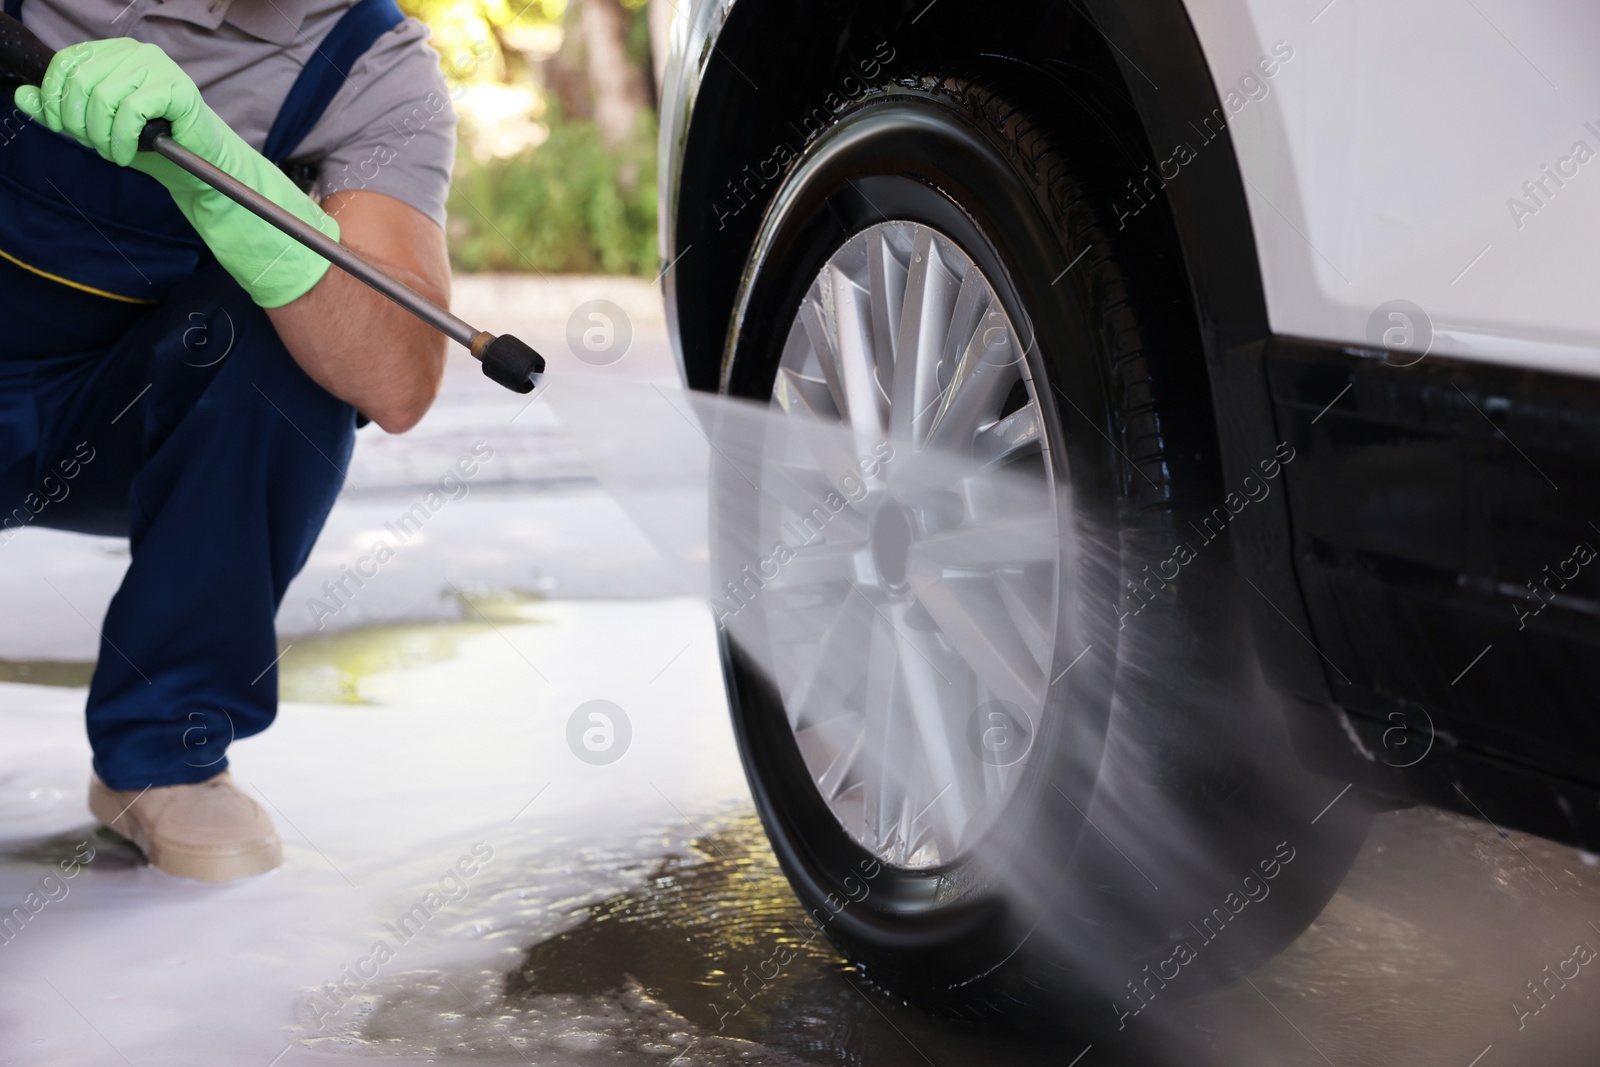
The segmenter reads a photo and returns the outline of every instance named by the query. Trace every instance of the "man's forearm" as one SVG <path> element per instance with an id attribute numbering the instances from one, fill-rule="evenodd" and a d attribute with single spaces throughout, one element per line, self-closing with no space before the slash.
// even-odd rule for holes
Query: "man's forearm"
<path id="1" fill-rule="evenodd" d="M 445 363 L 447 341 L 441 334 L 335 266 L 304 297 L 266 312 L 289 352 L 313 380 L 391 433 L 407 431 L 424 415 L 438 390 Z M 380 263 L 385 272 L 441 304 L 448 303 L 448 288 L 433 288 L 422 275 Z"/>

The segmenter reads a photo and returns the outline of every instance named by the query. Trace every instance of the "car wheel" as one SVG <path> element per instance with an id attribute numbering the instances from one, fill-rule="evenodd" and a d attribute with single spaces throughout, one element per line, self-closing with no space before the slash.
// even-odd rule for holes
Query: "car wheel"
<path id="1" fill-rule="evenodd" d="M 1354 800 L 1311 822 L 1335 788 L 1294 771 L 1276 703 L 1256 679 L 1225 532 L 1172 572 L 1173 549 L 1225 498 L 1204 364 L 1169 223 L 1160 210 L 1129 217 L 1110 205 L 1141 161 L 1085 93 L 1046 126 L 1012 105 L 1006 93 L 975 79 L 924 77 L 882 85 L 841 110 L 790 167 L 758 231 L 728 335 L 723 391 L 774 405 L 784 419 L 846 426 L 860 448 L 836 517 L 798 537 L 788 566 L 750 600 L 724 654 L 737 737 L 756 804 L 777 856 L 812 918 L 869 981 L 936 1011 L 975 1017 L 1035 1016 L 1068 1000 L 1100 999 L 1125 1020 L 1165 992 L 1197 991 L 1279 951 L 1322 909 L 1361 844 L 1366 817 Z M 789 491 L 809 476 L 817 493 L 828 480 L 772 455 L 758 485 L 742 476 L 714 489 L 723 513 L 762 513 L 759 524 L 720 523 L 713 564 L 730 577 L 800 519 L 807 496 Z M 920 456 L 914 490 L 896 490 L 895 477 Z M 1228 936 L 1207 938 L 1214 907 L 1228 916 Z M 1020 492 L 988 492 L 986 475 Z"/>

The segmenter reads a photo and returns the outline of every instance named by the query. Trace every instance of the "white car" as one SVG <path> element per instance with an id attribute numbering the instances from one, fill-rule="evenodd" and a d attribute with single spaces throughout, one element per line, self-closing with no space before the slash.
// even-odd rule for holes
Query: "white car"
<path id="1" fill-rule="evenodd" d="M 1600 851 L 1600 564 L 1600 313 L 1594 245 L 1600 237 L 1600 8 L 1541 0 L 1068 0 L 986 5 L 964 0 L 685 0 L 676 7 L 662 111 L 662 245 L 668 315 L 687 384 L 771 403 L 793 419 L 842 423 L 889 468 L 923 452 L 951 456 L 947 484 L 906 492 L 875 468 L 824 529 L 795 527 L 804 496 L 771 505 L 792 560 L 760 584 L 761 640 L 726 641 L 725 665 L 742 755 L 772 845 L 813 920 L 871 981 L 930 1008 L 973 1017 L 1102 1002 L 1105 1022 L 1123 1027 L 1157 996 L 1191 993 L 1258 963 L 1296 937 L 1340 884 L 1375 805 L 1423 801 Z M 981 489 L 983 471 L 1031 488 L 1046 505 L 1025 513 Z M 730 576 L 762 546 L 722 544 L 715 551 Z"/>

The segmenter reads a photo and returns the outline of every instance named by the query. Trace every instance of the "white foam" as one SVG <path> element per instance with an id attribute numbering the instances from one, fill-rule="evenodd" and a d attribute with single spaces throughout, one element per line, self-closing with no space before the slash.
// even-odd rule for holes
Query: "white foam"
<path id="1" fill-rule="evenodd" d="M 466 634 L 453 659 L 366 677 L 359 685 L 370 706 L 285 705 L 273 729 L 232 749 L 235 778 L 269 803 L 287 850 L 282 870 L 221 887 L 174 878 L 133 862 L 129 850 L 91 838 L 97 856 L 0 949 L 0 1063 L 99 1064 L 150 1059 L 175 1065 L 233 1063 L 302 1063 L 313 1044 L 322 1063 L 352 1004 L 322 1028 L 306 1026 L 306 998 L 367 956 L 386 930 L 480 840 L 494 851 L 461 900 L 444 908 L 378 972 L 385 981 L 447 965 L 455 975 L 499 973 L 528 944 L 572 921 L 571 904 L 629 886 L 646 872 L 631 858 L 661 854 L 664 827 L 687 827 L 710 810 L 747 796 L 729 734 L 709 615 L 697 602 L 548 603 L 539 621 Z M 83 691 L 0 684 L 0 725 L 8 739 L 0 764 L 0 906 L 18 906 L 94 829 L 83 803 L 89 755 L 81 726 Z M 581 762 L 567 747 L 567 717 L 581 702 L 613 700 L 632 720 L 632 747 L 606 767 Z M 394 1055 L 408 1052 L 403 1040 L 383 1047 Z"/>

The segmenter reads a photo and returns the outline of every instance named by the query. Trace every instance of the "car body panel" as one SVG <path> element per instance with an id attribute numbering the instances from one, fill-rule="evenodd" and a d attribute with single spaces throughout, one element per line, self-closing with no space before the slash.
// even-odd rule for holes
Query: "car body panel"
<path id="1" fill-rule="evenodd" d="M 1202 0 L 1186 5 L 1226 108 L 1239 167 L 1246 184 L 1272 330 L 1276 334 L 1359 345 L 1370 345 L 1369 322 L 1380 306 L 1401 299 L 1419 306 L 1431 321 L 1434 352 L 1459 358 L 1600 377 L 1600 300 L 1595 299 L 1594 242 L 1600 235 L 1600 69 L 1592 55 L 1600 34 L 1600 7 L 1551 0 L 1304 0 Z M 1293 56 L 1264 78 L 1257 65 L 1276 45 Z"/>
<path id="2" fill-rule="evenodd" d="M 1246 185 L 1271 325 L 1277 334 L 1367 346 L 1376 309 L 1400 299 L 1421 307 L 1438 354 L 1600 377 L 1600 301 L 1592 298 L 1591 243 L 1600 232 L 1600 175 L 1600 117 L 1600 69 L 1589 54 L 1600 35 L 1600 8 L 1543 0 L 1460 5 L 1439 0 L 1284 5 L 1273 0 L 1203 0 L 1186 6 L 1226 109 L 1238 167 Z M 735 0 L 700 0 L 676 5 L 664 99 L 675 105 L 661 125 L 662 159 L 679 162 L 698 85 Z M 664 264 L 679 254 L 672 232 L 678 185 L 671 170 L 663 174 L 661 225 Z M 1208 142 L 1198 133 L 1189 145 L 1202 152 Z M 1404 324 L 1380 315 L 1383 328 Z M 1181 164 L 1166 172 L 1181 182 Z M 1130 189 L 1129 209 L 1141 202 Z"/>

